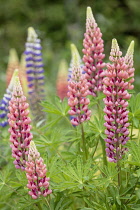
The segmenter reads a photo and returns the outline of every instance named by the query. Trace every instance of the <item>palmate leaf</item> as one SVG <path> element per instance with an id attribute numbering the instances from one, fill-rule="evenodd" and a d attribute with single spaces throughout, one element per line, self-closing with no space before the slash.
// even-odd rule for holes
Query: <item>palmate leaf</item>
<path id="1" fill-rule="evenodd" d="M 59 97 L 55 97 L 55 102 L 45 101 L 42 102 L 42 106 L 44 107 L 44 111 L 46 112 L 55 114 L 61 116 L 66 116 L 68 113 L 69 108 L 68 104 L 67 99 L 64 99 L 62 102 Z"/>
<path id="2" fill-rule="evenodd" d="M 72 189 L 73 192 L 78 191 L 79 191 L 84 188 L 82 187 L 88 188 L 90 189 L 91 187 L 89 181 L 93 182 L 92 181 L 92 177 L 93 178 L 95 173 L 97 169 L 97 166 L 91 167 L 92 163 L 90 160 L 83 164 L 83 161 L 79 155 L 74 162 L 66 164 L 62 163 L 61 164 L 57 166 L 61 172 L 61 174 L 59 172 L 59 177 L 61 176 L 61 183 L 58 184 L 60 185 L 56 187 L 60 190 L 71 189 Z M 92 187 L 93 189 L 93 186 Z"/>
<path id="3" fill-rule="evenodd" d="M 131 154 L 132 155 L 131 160 L 125 161 L 128 163 L 133 165 L 140 166 L 140 144 L 138 144 L 134 141 L 128 141 L 126 146 L 127 146 L 129 150 L 129 154 Z"/>
<path id="4" fill-rule="evenodd" d="M 89 121 L 91 130 L 92 130 L 96 138 L 99 137 L 101 137 L 103 140 L 105 138 L 104 129 L 105 131 L 104 120 L 103 115 L 99 120 L 95 115 L 93 121 L 94 122 Z"/>
<path id="5" fill-rule="evenodd" d="M 132 96 L 129 103 L 129 115 L 130 121 L 133 120 L 135 124 L 136 122 L 136 120 L 140 120 L 140 94 L 139 92 L 136 96 L 132 95 Z"/>

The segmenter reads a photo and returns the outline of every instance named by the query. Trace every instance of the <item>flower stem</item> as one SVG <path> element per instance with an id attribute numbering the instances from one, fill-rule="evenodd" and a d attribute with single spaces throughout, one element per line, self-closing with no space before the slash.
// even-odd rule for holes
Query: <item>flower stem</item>
<path id="1" fill-rule="evenodd" d="M 87 155 L 88 157 L 86 146 L 85 138 L 83 124 L 82 123 L 80 124 L 81 126 L 82 140 L 82 149 L 84 154 L 83 157 L 84 161 L 87 160 Z"/>
<path id="2" fill-rule="evenodd" d="M 38 208 L 40 210 L 42 210 L 42 208 L 39 202 L 35 204 Z"/>
<path id="3" fill-rule="evenodd" d="M 103 164 L 107 166 L 107 161 L 105 149 L 105 143 L 103 139 L 101 137 L 100 139 L 102 148 L 103 160 Z"/>
<path id="4" fill-rule="evenodd" d="M 132 119 L 131 131 L 130 137 L 132 141 L 133 129 L 133 125 L 134 127 L 133 121 Z"/>

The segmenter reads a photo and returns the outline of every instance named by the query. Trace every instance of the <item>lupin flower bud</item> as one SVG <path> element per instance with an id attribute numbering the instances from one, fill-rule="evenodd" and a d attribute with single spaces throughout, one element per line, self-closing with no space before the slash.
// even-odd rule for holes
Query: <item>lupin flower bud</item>
<path id="1" fill-rule="evenodd" d="M 68 104 L 71 108 L 71 111 L 70 109 L 69 114 L 73 116 L 73 118 L 70 122 L 74 125 L 78 125 L 85 121 L 90 119 L 90 116 L 91 112 L 92 111 L 88 110 L 88 105 L 90 102 L 88 98 L 85 97 L 88 95 L 88 88 L 87 81 L 85 77 L 85 74 L 82 74 L 82 70 L 80 66 L 79 59 L 79 58 L 75 49 L 72 44 L 72 48 L 74 56 L 72 66 L 72 74 L 70 79 L 68 82 Z"/>
<path id="2" fill-rule="evenodd" d="M 41 50 L 40 39 L 38 39 L 37 35 L 32 27 L 29 27 L 28 32 L 28 36 L 27 40 L 25 53 L 26 57 L 26 69 L 28 85 L 29 91 L 28 90 L 29 97 L 29 101 L 31 109 L 32 114 L 34 118 L 34 121 L 38 121 L 44 119 L 44 112 L 42 112 L 42 108 L 40 104 L 40 101 L 44 99 L 45 96 L 44 91 L 44 72 L 42 60 L 42 55 Z"/>
<path id="3" fill-rule="evenodd" d="M 19 61 L 18 56 L 16 50 L 12 48 L 11 50 L 10 48 L 9 55 L 8 66 L 6 72 L 6 76 L 7 86 L 8 86 L 11 80 L 13 73 L 15 69 L 19 69 Z"/>
<path id="4" fill-rule="evenodd" d="M 68 76 L 67 73 L 68 75 L 67 70 L 68 69 L 67 62 L 64 60 L 62 60 L 60 63 L 58 72 L 56 84 L 57 94 L 60 98 L 62 101 L 67 95 L 67 90 L 68 92 L 67 85 L 68 84 L 67 79 Z"/>
<path id="5" fill-rule="evenodd" d="M 49 190 L 49 181 L 50 179 L 46 177 L 46 171 L 47 173 L 46 165 L 45 165 L 43 160 L 40 156 L 40 154 L 37 150 L 35 145 L 33 141 L 31 141 L 29 149 L 28 160 L 26 163 L 26 169 L 25 167 L 26 174 L 26 178 L 27 176 L 28 182 L 27 187 L 30 189 L 29 194 L 34 199 L 36 199 L 41 196 L 41 195 L 45 197 L 53 192 L 51 191 L 53 190 Z"/>
<path id="6" fill-rule="evenodd" d="M 130 80 L 128 82 L 128 89 L 130 89 L 130 90 L 134 88 L 134 87 L 135 86 L 131 85 L 134 81 L 134 73 L 135 69 L 133 67 L 133 61 L 134 47 L 134 41 L 131 42 L 126 54 L 125 58 L 125 62 L 128 66 L 128 70 L 127 71 L 129 75 Z"/>
<path id="7" fill-rule="evenodd" d="M 25 96 L 27 96 L 28 90 L 27 80 L 26 75 L 26 65 L 25 58 L 25 54 L 22 54 L 21 56 L 19 68 L 19 77 L 23 91 Z"/>
<path id="8" fill-rule="evenodd" d="M 87 7 L 87 11 L 86 28 L 86 32 L 84 35 L 85 39 L 84 37 L 83 43 L 84 49 L 82 50 L 84 54 L 83 59 L 85 65 L 83 68 L 83 69 L 86 73 L 86 78 L 88 82 L 89 88 L 89 94 L 95 96 L 96 96 L 97 91 L 101 91 L 102 89 L 102 76 L 103 68 L 105 67 L 105 63 L 103 63 L 103 60 L 105 56 L 103 53 L 104 49 L 104 44 L 102 38 L 102 34 L 93 16 L 92 11 L 90 7 Z"/>
<path id="9" fill-rule="evenodd" d="M 7 115 L 9 111 L 8 106 L 9 106 L 9 102 L 12 96 L 13 86 L 16 75 L 17 77 L 18 71 L 19 70 L 15 70 L 12 77 L 9 85 L 7 89 L 6 88 L 6 92 L 3 97 L 3 98 L 0 102 L 0 126 L 3 127 L 7 126 L 8 124 L 8 122 Z"/>
<path id="10" fill-rule="evenodd" d="M 29 117 L 28 116 L 29 113 L 28 108 L 29 106 L 27 102 L 26 103 L 26 98 L 23 94 L 22 88 L 18 77 L 16 77 L 14 88 L 11 100 L 10 99 L 9 106 L 8 121 L 10 126 L 9 130 L 10 134 L 10 141 L 12 144 L 10 145 L 12 149 L 12 155 L 15 159 L 14 163 L 16 168 L 21 168 L 19 169 L 25 170 L 25 165 L 27 158 L 29 145 L 31 140 L 32 140 L 32 135 L 30 131 L 31 127 L 30 123 L 31 121 Z"/>
<path id="11" fill-rule="evenodd" d="M 117 43 L 116 39 L 113 39 L 112 43 L 112 47 L 109 59 L 113 63 L 111 64 L 107 64 L 107 68 L 104 72 L 105 79 L 104 77 L 103 82 L 104 84 L 103 91 L 106 96 L 104 100 L 105 106 L 104 111 L 106 114 L 104 117 L 106 122 L 104 124 L 106 128 L 105 133 L 107 136 L 106 140 L 105 138 L 106 144 L 106 153 L 110 162 L 115 162 L 119 161 L 122 157 L 126 148 L 122 147 L 122 145 L 125 145 L 129 138 L 128 136 L 129 134 L 128 125 L 129 127 L 128 119 L 128 115 L 129 111 L 127 110 L 128 104 L 128 99 L 130 99 L 131 95 L 129 94 L 127 90 L 132 88 L 131 84 L 130 84 L 129 80 L 133 74 L 130 74 L 130 67 L 134 70 L 132 67 L 133 50 L 134 44 L 131 43 L 128 52 L 125 57 L 121 57 L 122 53 L 119 49 L 118 43 Z"/>
<path id="12" fill-rule="evenodd" d="M 80 66 L 83 70 L 84 64 L 83 66 L 82 60 L 78 51 L 77 47 L 73 44 L 71 44 L 71 58 L 70 65 L 68 69 L 68 82 L 70 80 L 72 72 L 72 68 L 74 60 L 75 54 L 76 53 L 79 60 Z M 86 73 L 83 71 L 82 69 L 82 73 Z"/>

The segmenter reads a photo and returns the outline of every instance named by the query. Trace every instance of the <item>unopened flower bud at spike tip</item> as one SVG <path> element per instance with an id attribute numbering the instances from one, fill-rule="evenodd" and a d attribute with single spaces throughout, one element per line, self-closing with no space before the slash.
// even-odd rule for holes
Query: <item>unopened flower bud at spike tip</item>
<path id="1" fill-rule="evenodd" d="M 119 46 L 117 41 L 114 37 L 114 39 L 112 39 L 112 44 L 111 48 L 117 50 L 115 51 L 119 51 Z"/>
<path id="2" fill-rule="evenodd" d="M 133 56 L 134 52 L 134 40 L 132 41 L 131 42 L 129 46 L 127 51 L 126 56 Z"/>
<path id="3" fill-rule="evenodd" d="M 33 27 L 29 27 L 28 30 L 28 37 L 35 39 L 37 38 L 37 35 Z"/>
<path id="4" fill-rule="evenodd" d="M 78 51 L 75 45 L 73 44 L 71 44 L 71 49 L 73 64 L 75 66 L 79 66 L 80 64 L 80 56 Z"/>
<path id="5" fill-rule="evenodd" d="M 15 81 L 15 79 L 18 75 L 18 71 L 19 73 L 18 69 L 15 69 L 12 77 L 8 88 L 12 91 L 13 85 Z"/>
<path id="6" fill-rule="evenodd" d="M 87 7 L 87 19 L 94 19 L 91 7 Z"/>

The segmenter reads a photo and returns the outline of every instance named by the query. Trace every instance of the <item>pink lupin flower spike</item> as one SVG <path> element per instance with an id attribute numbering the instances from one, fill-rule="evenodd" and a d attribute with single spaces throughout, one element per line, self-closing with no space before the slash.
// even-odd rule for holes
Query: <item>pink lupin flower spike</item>
<path id="1" fill-rule="evenodd" d="M 75 47 L 72 43 L 71 47 L 72 47 L 74 58 L 73 56 L 72 70 L 72 74 L 70 79 L 68 82 L 68 105 L 72 108 L 69 110 L 69 114 L 73 116 L 73 117 L 71 121 L 72 125 L 76 125 L 76 126 L 87 120 L 91 119 L 90 118 L 91 111 L 88 109 L 88 105 L 90 102 L 88 98 L 85 97 L 89 94 L 88 89 L 87 81 L 85 77 L 85 74 L 82 74 L 82 69 L 80 65 L 79 58 Z"/>
<path id="2" fill-rule="evenodd" d="M 106 153 L 110 162 L 118 162 L 122 157 L 126 148 L 122 147 L 123 144 L 124 146 L 129 139 L 128 135 L 129 135 L 128 125 L 129 127 L 128 119 L 128 115 L 129 111 L 127 110 L 128 104 L 128 100 L 132 96 L 128 93 L 127 89 L 132 89 L 132 85 L 131 86 L 130 82 L 126 82 L 134 75 L 130 73 L 132 68 L 132 63 L 134 43 L 132 42 L 125 57 L 121 57 L 122 53 L 119 49 L 118 43 L 117 43 L 116 39 L 112 39 L 112 47 L 109 59 L 113 63 L 111 64 L 107 64 L 107 70 L 104 71 L 104 75 L 105 77 L 103 80 L 104 84 L 103 91 L 106 96 L 104 99 L 105 106 L 104 111 L 106 114 L 104 117 L 106 122 L 104 124 L 106 128 L 105 133 L 107 136 L 106 140 L 105 138 L 106 144 Z M 132 83 L 132 79 L 131 82 Z"/>
<path id="3" fill-rule="evenodd" d="M 36 199 L 42 195 L 45 197 L 49 194 L 53 193 L 52 192 L 52 190 L 49 190 L 49 181 L 50 179 L 46 177 L 46 171 L 47 173 L 46 165 L 45 165 L 43 160 L 40 156 L 40 154 L 37 150 L 35 145 L 33 141 L 31 141 L 29 149 L 28 160 L 26 163 L 26 169 L 25 167 L 26 174 L 26 178 L 27 176 L 28 182 L 27 187 L 30 189 L 29 194 L 34 199 Z"/>
<path id="4" fill-rule="evenodd" d="M 20 84 L 19 77 L 16 77 L 15 82 L 14 88 L 13 92 L 12 97 L 9 103 L 9 108 L 8 121 L 10 126 L 9 130 L 10 134 L 10 141 L 12 144 L 10 145 L 12 149 L 12 155 L 15 159 L 14 163 L 16 168 L 19 168 L 23 170 L 25 169 L 25 165 L 27 158 L 28 153 L 28 149 L 30 142 L 32 139 L 32 135 L 30 131 L 31 127 L 30 123 L 31 121 L 27 114 L 29 114 L 28 107 L 29 106 L 27 102 L 26 103 L 26 98 L 23 94 L 22 88 Z"/>
<path id="5" fill-rule="evenodd" d="M 96 96 L 97 91 L 101 91 L 102 89 L 103 84 L 102 83 L 102 76 L 103 68 L 105 67 L 105 63 L 103 63 L 103 60 L 105 56 L 103 53 L 104 49 L 104 44 L 102 38 L 102 34 L 93 16 L 92 11 L 90 7 L 87 7 L 87 11 L 86 28 L 86 32 L 84 35 L 85 39 L 84 37 L 83 43 L 84 49 L 82 50 L 84 54 L 83 59 L 85 65 L 83 69 L 86 73 L 86 77 L 88 81 L 89 89 L 89 94 L 95 96 Z"/>

